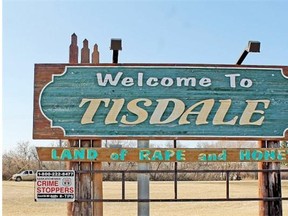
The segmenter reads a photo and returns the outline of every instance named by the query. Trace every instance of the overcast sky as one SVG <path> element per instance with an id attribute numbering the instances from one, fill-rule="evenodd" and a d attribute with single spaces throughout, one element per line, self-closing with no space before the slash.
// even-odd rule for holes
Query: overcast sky
<path id="1" fill-rule="evenodd" d="M 48 142 L 32 140 L 33 106 L 33 80 L 35 63 L 67 63 L 71 34 L 75 32 L 78 36 L 78 47 L 82 48 L 82 42 L 86 37 L 89 41 L 90 51 L 96 42 L 99 47 L 101 63 L 112 63 L 112 53 L 109 49 L 111 38 L 121 38 L 123 50 L 120 52 L 119 63 L 198 63 L 235 64 L 249 40 L 261 41 L 261 54 L 251 54 L 245 59 L 244 64 L 262 65 L 288 65 L 288 30 L 287 26 L 288 14 L 288 1 L 267 1 L 263 0 L 253 1 L 244 0 L 232 1 L 199 1 L 161 1 L 157 0 L 145 1 L 68 1 L 63 0 L 47 1 L 3 0 L 3 79 L 3 153 L 16 147 L 17 142 L 26 141 L 39 146 L 43 145 Z"/>

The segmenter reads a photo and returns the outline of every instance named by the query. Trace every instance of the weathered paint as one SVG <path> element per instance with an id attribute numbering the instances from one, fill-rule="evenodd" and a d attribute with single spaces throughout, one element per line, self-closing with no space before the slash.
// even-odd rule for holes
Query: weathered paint
<path id="1" fill-rule="evenodd" d="M 280 69 L 225 68 L 177 67 L 80 67 L 66 67 L 65 73 L 53 77 L 53 81 L 46 85 L 40 94 L 39 106 L 43 113 L 50 121 L 53 128 L 63 128 L 66 137 L 139 137 L 257 137 L 283 137 L 286 129 L 288 120 L 287 109 L 288 81 Z"/>
<path id="2" fill-rule="evenodd" d="M 178 149 L 156 148 L 115 148 L 63 148 L 41 147 L 36 147 L 40 161 L 74 161 L 113 162 L 176 162 L 174 161 L 181 162 L 257 162 L 261 161 L 272 162 L 288 162 L 288 148 L 274 149 L 261 148 L 253 149 L 237 149 L 233 148 L 223 149 L 216 149 L 212 148 L 206 149 L 176 148 Z"/>
<path id="3" fill-rule="evenodd" d="M 220 153 L 200 153 L 198 157 L 198 159 L 199 161 L 208 162 L 225 161 L 227 161 L 227 150 L 222 150 L 222 152 Z"/>
<path id="4" fill-rule="evenodd" d="M 139 160 L 142 161 L 152 161 L 150 162 L 157 161 L 170 161 L 174 156 L 176 161 L 185 161 L 185 150 L 173 150 L 169 149 L 165 150 L 149 150 L 145 149 L 147 150 L 139 150 Z"/>
<path id="5" fill-rule="evenodd" d="M 41 94 L 46 86 L 53 81 L 53 75 L 56 79 L 58 74 L 60 77 L 66 67 L 71 65 L 68 64 L 35 64 L 34 101 L 34 107 L 33 130 L 33 139 L 69 139 L 74 138 L 78 139 L 79 137 L 84 136 L 90 139 L 99 138 L 107 139 L 111 138 L 124 139 L 149 139 L 153 136 L 153 139 L 179 139 L 202 140 L 210 140 L 212 139 L 217 140 L 221 139 L 240 140 L 248 140 L 246 139 L 255 140 L 263 139 L 268 140 L 275 140 L 276 137 L 278 141 L 279 140 L 288 140 L 288 130 L 286 130 L 285 134 L 281 136 L 276 136 L 282 129 L 278 128 L 278 121 L 285 125 L 285 121 L 281 119 L 285 119 L 286 113 L 285 108 L 287 108 L 287 103 L 285 100 L 285 94 L 287 97 L 287 85 L 283 86 L 283 81 L 288 80 L 284 77 L 288 75 L 288 66 L 253 66 L 245 65 L 245 68 L 233 65 L 207 65 L 175 64 L 141 64 L 143 65 L 135 64 L 121 64 L 121 67 L 128 68 L 180 68 L 186 68 L 190 69 L 197 68 L 206 68 L 207 78 L 211 78 L 211 86 L 202 86 L 204 85 L 208 85 L 204 82 L 210 83 L 206 80 L 202 80 L 201 85 L 199 83 L 199 78 L 196 83 L 199 88 L 195 91 L 191 88 L 187 89 L 192 93 L 185 98 L 191 97 L 195 94 L 202 93 L 197 97 L 211 96 L 210 98 L 206 97 L 205 100 L 212 99 L 214 99 L 214 104 L 211 111 L 215 112 L 210 114 L 207 118 L 209 125 L 200 125 L 195 124 L 197 119 L 201 119 L 202 116 L 195 114 L 188 114 L 188 119 L 192 125 L 185 125 L 179 125 L 182 127 L 178 127 L 177 124 L 180 118 L 177 119 L 168 125 L 166 124 L 169 120 L 173 120 L 179 114 L 183 108 L 182 100 L 185 106 L 185 110 L 192 106 L 198 102 L 192 101 L 191 101 L 185 105 L 185 101 L 178 97 L 179 95 L 175 94 L 175 97 L 165 98 L 165 96 L 177 90 L 173 86 L 162 88 L 164 91 L 164 95 L 160 101 L 152 100 L 154 106 L 149 107 L 149 110 L 158 106 L 157 102 L 163 107 L 167 101 L 164 100 L 171 100 L 168 105 L 169 109 L 166 110 L 162 119 L 160 119 L 161 123 L 165 123 L 158 125 L 152 125 L 155 129 L 159 128 L 156 135 L 146 135 L 152 132 L 148 129 L 150 129 L 149 120 L 148 118 L 145 123 L 141 123 L 140 131 L 143 131 L 143 135 L 139 134 L 137 130 L 139 127 L 139 125 L 126 125 L 121 123 L 122 118 L 123 117 L 123 121 L 133 122 L 133 118 L 131 121 L 131 117 L 137 118 L 136 114 L 130 113 L 126 120 L 123 116 L 124 111 L 123 109 L 116 120 L 120 122 L 119 126 L 112 124 L 108 125 L 110 132 L 106 134 L 106 135 L 102 133 L 102 129 L 100 128 L 95 124 L 92 125 L 97 127 L 97 129 L 93 128 L 99 132 L 94 132 L 89 135 L 80 135 L 76 134 L 67 136 L 61 128 L 55 125 L 51 127 L 52 122 L 46 118 L 39 105 L 41 98 Z M 235 116 L 239 119 L 235 119 L 232 112 L 238 111 L 234 109 L 237 108 L 239 112 L 241 111 L 239 106 L 240 102 L 243 106 L 243 101 L 240 101 L 241 98 L 246 98 L 243 96 L 244 92 L 247 97 L 247 92 L 251 92 L 251 94 L 263 96 L 272 96 L 272 101 L 269 102 L 267 98 L 265 99 L 266 107 L 268 104 L 268 109 L 264 109 L 264 103 L 259 101 L 258 105 L 257 110 L 264 111 L 264 114 L 258 113 L 254 113 L 252 117 L 256 120 L 260 120 L 259 124 L 263 120 L 262 125 L 258 126 L 250 127 L 250 130 L 248 128 L 249 125 L 245 125 L 242 129 L 245 128 L 248 130 L 241 131 L 244 133 L 234 136 L 229 135 L 225 136 L 221 135 L 225 132 L 225 128 L 231 128 L 227 132 L 235 131 L 239 131 L 239 126 L 240 120 L 242 116 Z M 221 92 L 217 92 L 219 88 L 215 88 L 215 80 L 210 77 L 210 74 L 215 72 L 222 71 L 222 69 L 226 70 L 225 69 L 236 72 L 241 70 L 244 71 L 250 71 L 248 74 L 242 77 L 242 71 L 240 77 L 236 76 L 232 75 L 225 76 L 226 82 L 228 79 L 230 85 L 229 89 L 225 89 Z M 273 137 L 263 135 L 257 137 L 254 132 L 260 127 L 262 131 L 263 124 L 265 130 L 269 124 L 272 129 Z M 280 83 L 278 79 L 279 78 L 271 77 L 276 74 L 267 75 L 266 71 L 273 70 L 276 68 L 283 71 L 283 76 L 280 72 L 276 77 L 279 75 L 282 77 L 282 81 Z M 258 84 L 257 83 L 256 88 L 261 82 L 263 86 L 259 92 L 255 92 L 255 80 L 251 79 L 249 74 L 252 70 Z M 122 104 L 118 97 L 117 102 L 110 100 L 110 103 L 108 107 L 104 107 L 104 103 L 102 101 L 98 111 L 103 108 L 107 109 L 106 114 L 108 113 L 108 109 L 112 107 L 114 103 Z M 100 65 L 92 65 L 93 67 L 114 68 L 118 68 L 120 67 L 110 64 L 98 64 Z M 230 93 L 242 95 L 236 102 L 231 99 L 227 99 L 232 94 Z M 83 112 L 79 115 L 80 121 L 81 121 L 89 102 L 86 102 L 81 108 Z M 208 130 L 209 126 L 210 125 L 217 127 L 217 128 L 221 134 L 213 135 L 218 130 Z M 135 131 L 134 135 L 128 135 L 122 132 L 123 130 L 128 128 L 131 132 Z M 64 95 L 61 100 L 61 95 L 60 95 L 55 96 L 55 100 L 62 101 L 68 100 Z M 159 88 L 159 86 L 147 88 L 153 90 L 151 91 L 154 95 Z M 125 95 L 129 94 L 134 91 L 135 87 L 131 87 L 127 87 L 129 92 L 123 94 Z M 194 110 L 194 112 L 201 110 L 205 110 L 201 107 L 204 105 L 199 104 Z M 247 111 L 245 115 L 249 118 L 249 109 L 245 109 L 246 102 L 244 102 L 244 106 L 242 108 Z M 219 101 L 216 97 L 220 99 L 219 94 L 226 96 L 224 97 L 228 97 L 224 100 Z M 240 81 L 242 86 L 247 86 L 246 91 L 244 88 L 239 91 L 238 87 L 240 87 Z M 113 93 L 112 88 L 109 89 L 112 91 L 107 91 L 107 95 L 106 93 L 105 96 L 109 96 Z M 69 98 L 69 101 L 73 99 L 75 93 L 75 96 L 79 93 L 76 88 L 76 93 L 74 90 L 73 97 Z M 177 106 L 174 111 L 174 114 L 169 117 L 169 112 L 173 111 L 173 107 Z M 154 115 L 153 117 L 154 123 L 160 115 Z M 51 109 L 53 108 L 55 112 L 59 107 L 51 105 Z M 214 115 L 217 109 L 223 110 L 217 115 Z M 130 102 L 126 100 L 124 105 L 127 112 L 127 106 L 125 106 Z M 145 108 L 143 102 L 139 103 L 140 107 Z M 193 70 L 190 71 L 189 76 L 194 76 Z M 279 95 L 280 97 L 284 96 L 284 100 L 278 100 Z M 82 132 L 86 133 L 87 124 Z M 77 109 L 80 104 L 83 97 L 78 102 Z M 276 103 L 278 107 L 282 109 L 274 109 Z M 161 76 L 169 78 L 170 74 Z M 68 107 L 64 107 L 61 111 L 69 109 Z M 106 119 L 104 112 L 101 118 Z M 194 131 L 192 132 L 184 130 L 185 128 Z M 88 64 L 83 67 L 87 66 L 88 69 L 92 64 Z M 185 123 L 185 115 L 181 120 Z M 198 129 L 200 130 L 200 134 L 205 134 L 201 135 L 194 134 L 199 132 Z M 233 76 L 234 76 L 236 81 L 237 82 L 233 83 Z M 252 80 L 252 85 L 250 88 L 249 86 L 251 82 L 248 79 Z M 74 65 L 81 68 L 84 65 Z M 271 90 L 267 90 L 265 93 L 266 88 L 270 88 L 272 86 Z M 250 108 L 253 106 L 250 99 Z M 143 93 L 147 94 L 150 92 L 143 92 L 142 90 L 141 94 Z M 145 79 L 146 73 L 142 72 Z M 274 92 L 277 96 L 274 100 Z M 63 115 L 64 119 L 67 119 L 67 116 Z M 65 120 L 61 123 L 69 123 Z M 99 112 L 96 113 L 98 119 L 100 120 L 98 116 Z M 225 110 L 227 111 L 227 115 L 225 117 Z M 150 118 L 152 113 L 148 112 Z M 110 115 L 110 120 L 112 119 L 113 115 Z M 278 87 L 277 91 L 272 90 Z M 83 95 L 88 93 L 82 92 L 82 96 Z M 81 83 L 82 81 L 80 80 L 76 83 Z M 112 110 L 117 113 L 117 109 Z M 251 133 L 247 133 L 245 131 L 251 131 Z M 127 85 L 126 81 L 122 84 Z M 204 100 L 200 99 L 198 103 Z M 166 82 L 170 81 L 166 78 Z M 62 86 L 67 90 L 66 86 Z M 241 123 L 245 123 L 245 121 L 241 121 Z M 230 125 L 234 123 L 234 121 L 236 125 Z M 271 126 L 275 124 L 277 127 Z M 209 134 L 205 135 L 206 131 Z M 220 125 L 224 123 L 227 125 Z M 275 114 L 275 110 L 276 110 L 277 115 Z M 185 75 L 181 75 L 183 78 Z M 53 95 L 51 99 L 54 99 Z M 146 99 L 152 99 L 147 97 Z M 103 124 L 106 122 L 103 120 Z M 287 123 L 284 127 L 287 127 Z M 232 89 L 229 93 L 228 91 Z M 95 116 L 94 120 L 97 118 Z M 261 119 L 262 116 L 264 119 Z M 130 129 L 133 128 L 133 131 Z M 230 79 L 232 80 L 230 83 Z M 179 94 L 182 92 L 178 92 Z M 109 113 L 112 114 L 113 112 Z M 218 77 L 221 78 L 221 76 Z M 197 130 L 194 129 L 197 128 Z"/>
<path id="6" fill-rule="evenodd" d="M 64 149 L 61 154 L 62 155 L 57 155 L 57 151 L 56 149 L 52 149 L 51 152 L 52 160 L 83 160 L 85 159 L 90 160 L 94 160 L 97 158 L 98 154 L 98 152 L 94 149 L 86 149 L 83 148 L 79 149 L 73 149 L 73 153 L 70 149 Z"/>
<path id="7" fill-rule="evenodd" d="M 260 161 L 264 160 L 267 161 L 271 160 L 273 161 L 278 160 L 276 161 L 281 161 L 285 160 L 287 154 L 287 150 L 283 149 L 265 150 L 265 151 L 254 149 L 256 150 L 252 150 L 248 149 L 246 150 L 240 150 L 240 160 L 247 160 Z"/>

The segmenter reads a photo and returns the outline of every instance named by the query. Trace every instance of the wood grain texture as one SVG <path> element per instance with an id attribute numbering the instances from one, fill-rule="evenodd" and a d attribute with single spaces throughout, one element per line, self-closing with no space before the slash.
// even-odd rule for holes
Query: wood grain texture
<path id="1" fill-rule="evenodd" d="M 275 170 L 274 172 L 269 172 L 268 175 L 268 189 L 269 197 L 282 197 L 281 178 L 281 173 L 276 171 L 281 169 L 281 164 L 278 162 L 270 162 L 272 163 L 268 163 L 268 169 Z M 281 216 L 283 215 L 282 204 L 282 200 L 277 200 L 269 202 L 269 215 L 277 216 Z M 280 143 L 277 141 L 267 141 L 267 144 L 268 148 L 278 148 L 280 147 Z"/>
<path id="2" fill-rule="evenodd" d="M 69 148 L 37 147 L 38 158 L 42 161 L 67 161 L 90 162 L 176 162 L 174 161 L 183 162 L 258 162 L 262 161 L 269 162 L 288 162 L 288 149 L 258 148 L 248 149 L 228 148 L 224 149 L 217 148 L 201 149 L 197 148 L 193 149 L 189 148 L 184 149 L 182 148 L 173 149 L 163 148 L 151 148 L 147 149 L 137 148 Z"/>
<path id="3" fill-rule="evenodd" d="M 91 186 L 92 178 L 90 173 L 81 173 L 80 175 L 79 194 L 79 199 L 92 199 L 92 190 Z M 80 213 L 79 211 L 77 215 L 83 215 L 92 216 L 92 211 L 93 211 L 91 202 L 80 202 Z M 87 162 L 88 163 L 82 162 L 84 163 L 80 163 L 80 167 L 81 171 L 91 171 L 91 163 Z M 81 147 L 87 148 L 91 146 L 91 141 L 89 140 L 81 140 L 80 143 Z"/>
<path id="4" fill-rule="evenodd" d="M 92 173 L 93 183 L 93 199 L 103 199 L 103 174 L 101 173 L 94 173 L 93 175 Z M 103 214 L 103 202 L 93 202 L 93 216 L 102 216 Z M 102 163 L 100 162 L 93 162 L 92 165 L 92 169 L 95 170 L 101 170 L 102 168 Z M 92 147 L 97 148 L 101 148 L 101 140 L 93 140 L 92 143 Z"/>
<path id="5" fill-rule="evenodd" d="M 268 172 L 259 172 L 258 175 L 258 186 L 259 198 L 262 198 L 269 197 L 268 184 Z M 269 202 L 267 201 L 259 201 L 259 216 L 268 216 L 269 214 Z M 260 170 L 264 170 L 269 168 L 269 163 L 267 162 L 259 162 L 258 165 L 258 169 Z M 265 141 L 258 141 L 258 147 L 261 148 L 265 148 Z"/>
<path id="6" fill-rule="evenodd" d="M 39 97 L 40 93 L 44 87 L 48 83 L 52 80 L 52 74 L 61 74 L 64 72 L 65 66 L 114 66 L 111 64 L 71 64 L 36 64 L 35 67 L 34 97 L 34 108 L 33 131 L 33 139 L 66 139 L 69 137 L 65 137 L 63 131 L 57 128 L 51 128 L 50 122 L 45 118 L 40 110 L 39 105 Z M 179 137 L 175 136 L 171 137 L 165 137 L 153 137 L 153 139 L 168 139 L 191 140 L 259 140 L 259 137 L 256 138 L 252 136 L 240 137 L 228 137 L 224 136 L 218 137 L 195 137 L 183 136 Z M 166 66 L 173 67 L 171 66 L 192 67 L 220 67 L 239 68 L 239 66 L 231 65 L 202 65 L 180 64 L 140 64 L 119 64 L 116 66 Z M 282 68 L 285 75 L 288 76 L 288 66 L 252 66 L 240 66 L 247 68 Z M 115 137 L 112 139 L 135 139 L 135 137 Z M 137 139 L 151 139 L 151 137 L 147 136 L 137 136 Z M 278 140 L 288 140 L 288 131 L 286 131 L 285 136 Z M 101 139 L 111 138 L 111 136 L 102 136 Z M 69 139 L 74 138 L 79 138 L 76 136 L 70 136 Z M 88 139 L 96 137 L 93 136 L 87 136 Z M 276 138 L 271 138 L 270 140 L 274 140 Z M 265 140 L 269 140 L 266 136 Z"/>

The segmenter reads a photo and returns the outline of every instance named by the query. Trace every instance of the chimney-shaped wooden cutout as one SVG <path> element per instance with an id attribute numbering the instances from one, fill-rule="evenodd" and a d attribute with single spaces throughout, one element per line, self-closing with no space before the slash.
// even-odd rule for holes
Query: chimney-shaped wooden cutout
<path id="1" fill-rule="evenodd" d="M 92 63 L 95 64 L 99 64 L 99 56 L 98 45 L 96 44 L 95 43 L 94 48 L 92 55 Z"/>
<path id="2" fill-rule="evenodd" d="M 83 48 L 81 50 L 81 63 L 90 63 L 90 58 L 89 60 L 90 52 L 88 45 L 88 41 L 86 38 L 83 42 Z"/>
<path id="3" fill-rule="evenodd" d="M 77 40 L 77 36 L 74 32 L 71 36 L 71 44 L 69 48 L 69 63 L 72 64 L 77 64 L 78 62 L 78 51 Z"/>

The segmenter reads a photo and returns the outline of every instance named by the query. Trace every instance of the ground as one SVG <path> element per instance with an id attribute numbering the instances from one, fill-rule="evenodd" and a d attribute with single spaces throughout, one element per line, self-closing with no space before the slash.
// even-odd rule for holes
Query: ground
<path id="1" fill-rule="evenodd" d="M 34 182 L 20 182 L 4 181 L 2 184 L 3 192 L 3 216 L 63 216 L 67 216 L 67 204 L 59 202 L 34 202 Z M 211 216 L 209 215 L 217 216 L 258 216 L 258 201 L 251 202 L 192 202 L 178 203 L 150 203 L 150 216 Z M 226 193 L 225 188 L 225 182 L 217 181 L 219 182 L 178 182 L 178 198 L 225 198 Z M 258 193 L 257 181 L 234 181 L 230 183 L 230 198 L 257 197 Z M 137 203 L 104 203 L 104 215 L 113 216 L 133 216 L 137 215 Z M 150 198 L 173 198 L 174 194 L 173 182 L 150 182 Z M 104 182 L 104 198 L 121 198 L 121 182 Z M 136 182 L 126 182 L 126 198 L 137 198 L 137 186 Z M 282 197 L 288 197 L 288 181 L 282 181 Z M 288 216 L 288 200 L 283 201 L 283 216 Z"/>

